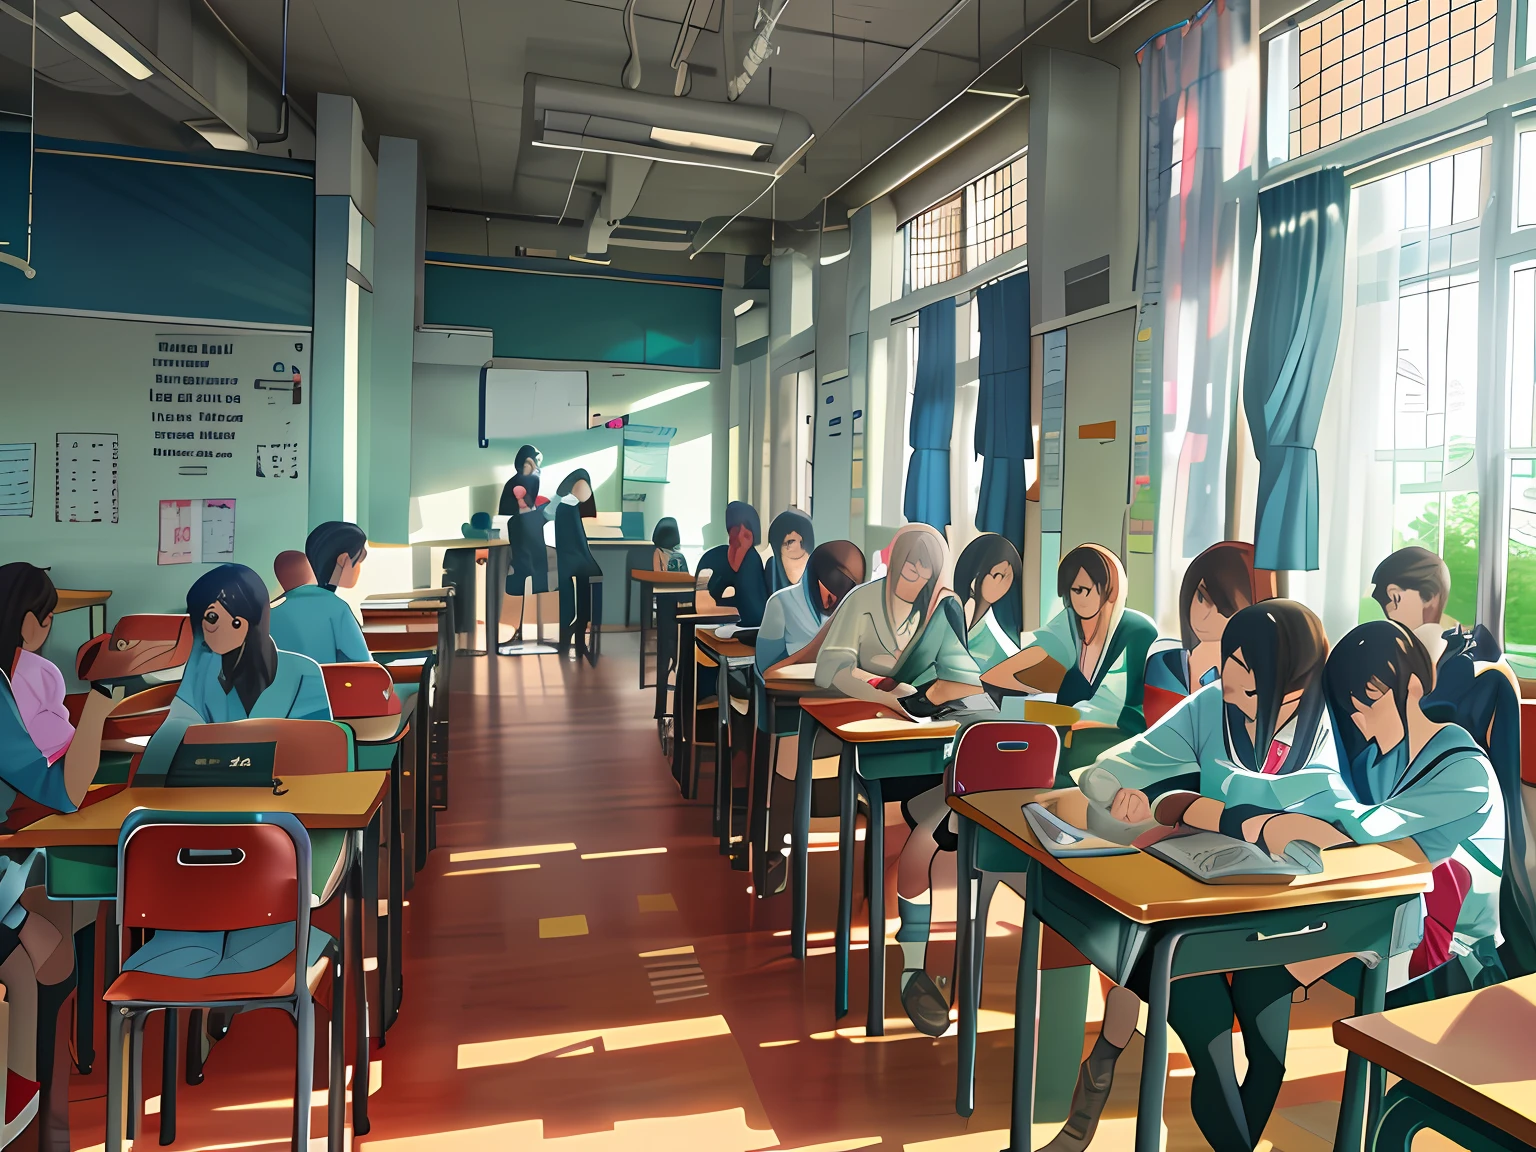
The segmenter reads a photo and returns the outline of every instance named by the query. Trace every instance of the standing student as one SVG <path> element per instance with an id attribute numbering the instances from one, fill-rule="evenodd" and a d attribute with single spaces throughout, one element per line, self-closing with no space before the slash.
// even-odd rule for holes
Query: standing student
<path id="1" fill-rule="evenodd" d="M 955 586 L 964 607 L 967 626 L 967 645 L 980 670 L 985 672 L 1019 652 L 1022 620 L 1022 561 L 1017 549 L 1007 538 L 995 533 L 987 533 L 974 538 L 961 553 L 955 567 Z"/>
<path id="2" fill-rule="evenodd" d="M 367 550 L 366 533 L 354 523 L 336 521 L 324 523 L 313 530 L 306 541 L 305 554 L 317 584 L 301 584 L 289 589 L 281 604 L 271 610 L 270 634 L 279 649 L 308 656 L 317 663 L 366 662 L 373 660 L 351 607 L 335 593 L 337 588 L 355 588 Z"/>
<path id="3" fill-rule="evenodd" d="M 537 471 L 512 477 L 503 493 L 499 514 L 508 516 L 507 531 L 511 557 L 510 570 L 505 582 L 502 618 L 515 621 L 514 634 L 507 643 L 498 645 L 498 654 L 515 655 L 522 642 L 524 618 L 524 596 L 530 582 L 534 596 L 549 593 L 549 567 L 544 534 L 545 525 L 553 514 L 548 499 L 539 495 L 540 475 Z"/>
<path id="4" fill-rule="evenodd" d="M 932 715 L 940 708 L 978 692 L 981 676 L 965 642 L 965 615 L 959 600 L 942 582 L 948 559 L 946 541 L 934 528 L 921 523 L 904 525 L 891 541 L 887 575 L 851 590 L 832 617 L 817 656 L 816 685 L 851 697 L 873 701 L 919 716 Z M 931 916 L 932 866 L 939 847 L 935 832 L 948 813 L 943 787 L 923 777 L 885 781 L 885 798 L 903 802 L 903 813 L 912 829 L 898 862 L 897 889 L 900 924 L 896 937 L 903 950 L 902 1003 L 916 1027 L 930 1035 L 940 1035 L 948 1026 L 948 1001 L 923 968 Z"/>
<path id="5" fill-rule="evenodd" d="M 798 584 L 810 554 L 815 546 L 814 531 L 810 517 L 796 508 L 783 511 L 771 522 L 768 535 L 772 553 L 766 566 L 767 588 L 769 595 Z"/>
<path id="6" fill-rule="evenodd" d="M 1195 691 L 1152 727 L 1104 753 L 1087 772 L 1106 773 L 1119 785 L 1110 814 L 1130 824 L 1155 818 L 1167 824 L 1183 823 L 1256 841 L 1267 817 L 1282 811 L 1331 812 L 1338 774 L 1337 755 L 1321 680 L 1328 649 L 1321 623 L 1307 608 L 1290 600 L 1272 600 L 1237 611 L 1222 631 L 1220 679 Z M 1283 1078 L 1291 992 L 1297 983 L 1282 967 L 1183 979 L 1173 983 L 1168 1021 L 1185 1043 L 1195 1067 L 1191 1106 L 1205 1139 L 1221 1152 L 1252 1150 L 1271 1112 Z M 1047 1147 L 1052 1152 L 1081 1152 L 1091 1140 L 1111 1087 L 1115 1064 L 1133 1032 L 1147 991 L 1145 967 L 1134 972 L 1128 987 L 1113 987 L 1106 997 L 1103 1028 L 1080 1072 L 1068 1121 Z M 1231 1030 L 1234 1017 L 1242 1028 L 1250 1068 L 1239 1089 L 1232 1065 Z"/>
<path id="7" fill-rule="evenodd" d="M 1098 544 L 1084 544 L 1070 550 L 1058 566 L 1057 589 L 1064 608 L 1043 628 L 1032 633 L 1020 652 L 986 671 L 984 682 L 1006 692 L 1054 692 L 1057 703 L 1077 708 L 1082 725 L 1074 729 L 1062 755 L 1061 774 L 1091 762 L 1099 753 L 1146 728 L 1143 703 L 1147 654 L 1158 632 L 1151 618 L 1128 608 L 1128 580 L 1117 555 Z M 1003 716 L 1022 716 L 1012 702 L 1004 702 Z"/>
<path id="8" fill-rule="evenodd" d="M 588 656 L 586 629 L 591 620 L 591 578 L 601 576 L 601 568 L 591 553 L 582 518 L 596 516 L 595 500 L 589 473 L 584 469 L 576 469 L 563 479 L 557 489 L 559 501 L 555 515 L 555 534 L 561 610 L 561 648 L 573 641 L 578 657 Z"/>
<path id="9" fill-rule="evenodd" d="M 29 735 L 50 764 L 61 758 L 75 733 L 65 704 L 66 686 L 61 671 L 39 653 L 51 631 L 58 594 L 46 571 L 23 561 L 0 566 L 0 668 L 8 675 L 17 708 Z"/>
<path id="10" fill-rule="evenodd" d="M 179 689 L 166 718 L 146 747 L 137 779 L 146 785 L 162 780 L 187 728 L 194 724 L 225 722 L 249 718 L 332 719 L 321 670 L 313 658 L 290 650 L 280 650 L 270 635 L 266 589 L 259 575 L 244 565 L 224 564 L 205 573 L 189 589 L 185 605 L 193 626 L 193 648 Z"/>
<path id="11" fill-rule="evenodd" d="M 754 508 L 744 502 L 732 501 L 726 508 L 727 543 L 705 551 L 697 569 L 695 603 L 697 611 L 708 611 L 717 607 L 737 610 L 740 627 L 754 628 L 760 625 L 768 597 L 767 579 L 756 547 L 761 537 L 760 521 Z"/>

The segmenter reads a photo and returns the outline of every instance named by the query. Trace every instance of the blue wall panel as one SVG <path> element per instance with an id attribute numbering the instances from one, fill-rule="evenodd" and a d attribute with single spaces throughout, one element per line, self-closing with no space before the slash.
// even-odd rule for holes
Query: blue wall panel
<path id="1" fill-rule="evenodd" d="M 493 265 L 484 258 L 432 254 L 425 270 L 425 320 L 426 324 L 493 329 L 495 356 L 558 360 L 585 360 L 714 370 L 719 368 L 721 331 L 719 282 L 679 283 L 674 280 L 621 279 L 603 274 L 549 274 Z"/>
<path id="2" fill-rule="evenodd" d="M 0 303 L 104 312 L 303 325 L 312 323 L 314 189 L 311 164 L 210 154 L 210 160 L 103 145 L 38 138 L 34 180 L 32 262 L 38 276 L 28 281 L 16 270 L 0 266 Z"/>

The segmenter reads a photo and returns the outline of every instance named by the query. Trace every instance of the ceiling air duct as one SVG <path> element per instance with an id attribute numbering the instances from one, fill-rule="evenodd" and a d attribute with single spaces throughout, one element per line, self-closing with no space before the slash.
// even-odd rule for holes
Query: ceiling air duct
<path id="1" fill-rule="evenodd" d="M 525 78 L 524 137 L 534 146 L 633 157 L 637 159 L 724 169 L 775 179 L 802 157 L 814 139 L 807 121 L 797 113 L 769 107 L 714 103 L 674 96 L 655 95 L 590 83 L 529 74 Z"/>

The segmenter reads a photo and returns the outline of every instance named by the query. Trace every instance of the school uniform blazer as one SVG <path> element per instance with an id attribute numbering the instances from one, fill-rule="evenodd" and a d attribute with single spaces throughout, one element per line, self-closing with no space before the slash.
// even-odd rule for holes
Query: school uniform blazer
<path id="1" fill-rule="evenodd" d="M 149 741 L 135 781 L 150 785 L 163 778 L 187 728 L 198 723 L 221 723 L 250 718 L 285 718 L 331 720 L 332 715 L 319 663 L 304 654 L 279 649 L 275 678 L 247 712 L 237 692 L 226 692 L 218 680 L 223 662 L 197 637 L 181 686 L 171 705 L 166 720 Z"/>
<path id="2" fill-rule="evenodd" d="M 280 650 L 302 654 L 321 664 L 343 662 L 369 662 L 373 659 L 351 607 L 333 590 L 315 584 L 292 588 L 281 603 L 272 609 L 270 625 L 271 637 Z"/>

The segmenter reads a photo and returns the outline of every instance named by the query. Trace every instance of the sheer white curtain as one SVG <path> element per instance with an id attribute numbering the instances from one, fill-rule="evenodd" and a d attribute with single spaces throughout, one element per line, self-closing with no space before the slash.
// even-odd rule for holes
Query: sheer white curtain
<path id="1" fill-rule="evenodd" d="M 1319 613 L 1331 642 L 1337 642 L 1353 625 L 1381 614 L 1369 597 L 1371 571 L 1392 549 L 1392 463 L 1378 449 L 1390 440 L 1398 349 L 1399 274 L 1404 182 L 1395 176 L 1355 189 L 1352 199 L 1343 316 L 1337 355 L 1316 443 L 1319 472 L 1319 570 L 1289 574 L 1291 596 Z"/>

